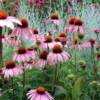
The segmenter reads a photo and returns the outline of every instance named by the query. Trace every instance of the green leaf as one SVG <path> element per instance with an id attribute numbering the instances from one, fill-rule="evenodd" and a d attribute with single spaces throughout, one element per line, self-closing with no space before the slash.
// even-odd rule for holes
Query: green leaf
<path id="1" fill-rule="evenodd" d="M 55 96 L 64 95 L 66 95 L 67 92 L 65 88 L 61 86 L 58 86 L 55 93 Z"/>
<path id="2" fill-rule="evenodd" d="M 79 100 L 79 97 L 81 93 L 81 89 L 84 77 L 80 77 L 82 78 L 77 79 L 72 89 L 72 100 Z"/>

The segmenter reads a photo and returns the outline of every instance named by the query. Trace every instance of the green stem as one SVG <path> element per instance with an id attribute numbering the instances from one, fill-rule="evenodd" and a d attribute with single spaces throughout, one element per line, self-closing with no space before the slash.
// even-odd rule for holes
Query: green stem
<path id="1" fill-rule="evenodd" d="M 91 61 L 93 65 L 94 76 L 96 80 L 97 79 L 97 75 L 95 62 L 95 56 L 94 47 L 92 47 L 91 50 Z"/>
<path id="2" fill-rule="evenodd" d="M 25 74 L 27 74 L 25 72 L 24 63 L 22 63 L 23 67 L 23 83 L 22 81 L 23 85 L 23 91 L 25 87 L 25 86 L 26 78 L 25 80 L 26 76 Z"/>
<path id="3" fill-rule="evenodd" d="M 78 44 L 76 44 L 75 47 L 75 60 L 74 58 L 75 64 L 75 68 L 77 71 L 77 58 L 78 60 L 77 55 L 77 48 Z"/>
<path id="4" fill-rule="evenodd" d="M 0 66 L 3 66 L 2 58 L 3 54 L 3 50 L 2 37 L 2 27 L 0 27 Z"/>
<path id="5" fill-rule="evenodd" d="M 23 90 L 25 86 L 25 80 L 26 82 L 25 77 L 25 69 L 23 67 Z"/>
<path id="6" fill-rule="evenodd" d="M 57 67 L 58 67 L 57 63 L 54 70 L 53 82 L 52 87 L 52 92 L 54 96 L 55 90 L 55 85 L 57 81 L 57 78 L 58 74 L 57 76 L 58 71 L 57 73 L 58 69 Z"/>
<path id="7" fill-rule="evenodd" d="M 12 84 L 12 99 L 14 100 L 14 81 L 13 77 L 11 78 Z"/>
<path id="8" fill-rule="evenodd" d="M 99 45 L 99 35 L 97 33 L 97 41 Z"/>

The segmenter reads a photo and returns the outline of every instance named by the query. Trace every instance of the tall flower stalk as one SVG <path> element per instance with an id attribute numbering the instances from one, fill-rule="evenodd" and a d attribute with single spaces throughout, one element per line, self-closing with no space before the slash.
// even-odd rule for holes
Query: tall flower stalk
<path id="1" fill-rule="evenodd" d="M 75 49 L 74 54 L 75 52 L 74 59 L 75 69 L 78 69 L 76 68 L 77 66 L 77 62 L 78 58 L 77 54 L 78 50 L 79 41 L 78 37 L 75 37 L 74 40 Z"/>
<path id="2" fill-rule="evenodd" d="M 24 66 L 24 62 L 22 65 L 23 65 L 23 90 L 24 90 L 26 79 L 26 75 Z"/>
<path id="3" fill-rule="evenodd" d="M 12 97 L 14 100 L 14 78 L 12 76 L 11 80 L 12 84 L 11 83 L 12 87 Z"/>
<path id="4" fill-rule="evenodd" d="M 2 51 L 3 47 L 2 40 L 2 27 L 0 27 L 0 65 L 2 65 Z"/>
<path id="5" fill-rule="evenodd" d="M 55 92 L 55 85 L 57 81 L 58 75 L 58 64 L 56 64 L 54 70 L 53 77 L 52 90 L 53 96 Z"/>
<path id="6" fill-rule="evenodd" d="M 93 65 L 93 69 L 95 77 L 96 80 L 97 76 L 96 69 L 95 60 L 95 50 L 94 52 L 95 47 L 94 49 L 95 41 L 96 40 L 90 39 L 91 47 L 91 61 Z"/>

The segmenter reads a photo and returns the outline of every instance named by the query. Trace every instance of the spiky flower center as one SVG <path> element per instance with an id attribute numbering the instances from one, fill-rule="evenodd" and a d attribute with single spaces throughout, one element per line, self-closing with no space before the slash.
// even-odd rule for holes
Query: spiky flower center
<path id="1" fill-rule="evenodd" d="M 52 13 L 51 15 L 51 19 L 54 20 L 58 20 L 59 18 L 57 13 Z"/>
<path id="2" fill-rule="evenodd" d="M 7 18 L 8 14 L 1 10 L 0 11 L 0 20 L 6 19 Z"/>
<path id="3" fill-rule="evenodd" d="M 36 90 L 38 94 L 42 94 L 41 95 L 45 93 L 46 89 L 45 91 L 45 88 L 41 87 L 38 87 Z"/>
<path id="4" fill-rule="evenodd" d="M 76 18 L 75 17 L 71 17 L 69 20 L 69 24 L 74 25 L 75 20 Z"/>
<path id="5" fill-rule="evenodd" d="M 48 55 L 47 51 L 44 51 L 40 52 L 39 58 L 45 60 L 47 59 L 47 55 Z"/>
<path id="6" fill-rule="evenodd" d="M 15 63 L 11 60 L 7 62 L 6 67 L 7 69 L 11 69 L 15 67 Z"/>
<path id="7" fill-rule="evenodd" d="M 26 49 L 24 48 L 19 48 L 18 50 L 18 54 L 25 54 L 26 53 Z"/>
<path id="8" fill-rule="evenodd" d="M 89 41 L 92 46 L 95 44 L 95 40 L 94 39 L 90 39 Z"/>
<path id="9" fill-rule="evenodd" d="M 83 25 L 83 21 L 79 18 L 75 17 L 71 17 L 69 20 L 69 24 L 73 25 L 82 26 Z"/>
<path id="10" fill-rule="evenodd" d="M 51 36 L 45 36 L 45 41 L 43 42 L 48 43 L 52 42 L 52 40 Z"/>
<path id="11" fill-rule="evenodd" d="M 82 26 L 83 24 L 82 20 L 78 18 L 76 18 L 74 24 L 78 26 Z"/>
<path id="12" fill-rule="evenodd" d="M 59 35 L 59 37 L 66 37 L 67 36 L 65 32 L 61 32 Z"/>
<path id="13" fill-rule="evenodd" d="M 22 28 L 27 28 L 28 26 L 28 20 L 24 18 L 21 18 L 19 19 L 22 25 L 17 25 Z"/>
<path id="14" fill-rule="evenodd" d="M 28 61 L 27 64 L 32 64 L 33 62 L 32 61 Z"/>
<path id="15" fill-rule="evenodd" d="M 38 30 L 33 28 L 32 30 L 33 34 L 38 34 Z"/>
<path id="16" fill-rule="evenodd" d="M 14 36 L 9 37 L 12 39 L 14 39 Z"/>
<path id="17" fill-rule="evenodd" d="M 60 42 L 60 38 L 58 37 L 56 38 L 55 39 L 56 42 Z"/>
<path id="18" fill-rule="evenodd" d="M 63 49 L 61 46 L 62 45 L 57 44 L 55 45 L 54 45 L 53 49 L 53 53 L 62 53 Z"/>

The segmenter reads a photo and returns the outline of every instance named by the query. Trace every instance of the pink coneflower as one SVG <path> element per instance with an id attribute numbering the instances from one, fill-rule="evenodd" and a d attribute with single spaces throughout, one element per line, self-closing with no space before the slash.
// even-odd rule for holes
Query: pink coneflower
<path id="1" fill-rule="evenodd" d="M 22 74 L 22 70 L 20 66 L 15 64 L 11 59 L 10 61 L 8 61 L 5 68 L 3 68 L 3 74 L 5 78 L 14 77 L 18 76 L 18 75 Z"/>
<path id="2" fill-rule="evenodd" d="M 64 51 L 61 45 L 57 44 L 55 45 L 54 46 L 52 50 L 53 51 L 49 53 L 47 59 L 47 60 L 50 65 L 54 65 L 58 63 L 61 63 L 65 61 L 69 60 L 70 56 L 67 52 Z M 51 58 L 52 58 L 52 59 L 51 60 Z"/>
<path id="3" fill-rule="evenodd" d="M 48 93 L 49 92 L 44 89 L 46 88 L 40 87 L 36 88 L 38 89 L 31 90 L 27 93 L 28 99 L 31 100 L 54 100 L 52 96 Z"/>
<path id="4" fill-rule="evenodd" d="M 94 33 L 96 34 L 100 33 L 100 29 L 94 29 Z"/>
<path id="5" fill-rule="evenodd" d="M 54 47 L 54 45 L 58 44 L 62 46 L 62 39 L 60 37 L 56 37 L 54 40 L 54 44 L 52 48 Z"/>
<path id="6" fill-rule="evenodd" d="M 42 69 L 46 67 L 47 67 L 47 55 L 48 55 L 47 51 L 43 50 L 45 51 L 41 51 L 39 55 L 35 60 L 34 63 L 34 67 L 38 69 Z"/>
<path id="7" fill-rule="evenodd" d="M 61 32 L 58 36 L 60 41 L 62 44 L 63 45 L 69 44 L 70 43 L 70 39 L 69 38 L 65 32 Z"/>
<path id="8" fill-rule="evenodd" d="M 41 44 L 41 48 L 46 49 L 51 49 L 53 46 L 53 40 L 51 36 L 46 36 L 45 35 L 44 40 Z"/>
<path id="9" fill-rule="evenodd" d="M 38 30 L 34 28 L 32 28 L 32 33 L 34 33 L 30 35 L 31 42 L 32 41 L 36 41 L 34 40 L 38 41 L 36 40 L 41 40 L 42 37 L 40 36 Z"/>
<path id="10" fill-rule="evenodd" d="M 98 42 L 97 41 L 93 39 L 90 39 L 82 45 L 82 48 L 92 48 L 95 47 L 93 46 L 98 47 Z"/>
<path id="11" fill-rule="evenodd" d="M 52 13 L 50 17 L 50 21 L 54 23 L 54 24 L 59 26 L 61 24 L 61 20 L 59 18 L 57 13 Z"/>
<path id="12" fill-rule="evenodd" d="M 17 25 L 13 31 L 11 35 L 13 36 L 17 36 L 19 39 L 23 39 L 25 37 L 27 40 L 32 33 L 32 31 L 30 27 L 29 26 L 28 20 L 25 18 L 21 18 L 19 19 L 22 25 Z"/>
<path id="13" fill-rule="evenodd" d="M 69 20 L 69 25 L 65 26 L 65 30 L 69 30 L 67 31 L 74 33 L 75 32 L 86 33 L 86 30 L 83 24 L 83 21 L 79 18 L 75 17 L 71 17 Z"/>
<path id="14" fill-rule="evenodd" d="M 59 42 L 54 41 L 51 36 L 45 36 L 43 42 L 41 42 L 41 47 L 42 49 L 51 50 L 55 44 L 57 44 L 61 45 L 61 43 Z"/>
<path id="15" fill-rule="evenodd" d="M 26 48 L 20 47 L 22 48 L 20 48 L 16 51 L 18 52 L 14 54 L 13 59 L 14 61 L 18 61 L 20 63 L 21 62 L 25 62 L 30 60 L 30 56 L 27 52 Z"/>
<path id="16" fill-rule="evenodd" d="M 27 53 L 30 57 L 31 58 L 35 58 L 36 53 L 34 49 L 35 48 L 30 47 L 32 48 L 27 48 Z"/>
<path id="17" fill-rule="evenodd" d="M 25 68 L 31 70 L 33 67 L 33 61 L 27 61 L 25 64 Z"/>
<path id="18" fill-rule="evenodd" d="M 54 40 L 55 42 L 60 43 L 60 38 L 58 37 L 57 36 Z"/>
<path id="19" fill-rule="evenodd" d="M 8 14 L 1 10 L 0 11 L 0 25 L 1 27 L 5 27 L 5 26 L 10 28 L 13 29 L 14 27 L 14 23 L 16 23 L 20 25 L 21 25 L 20 21 L 14 17 L 13 16 L 9 16 Z"/>

